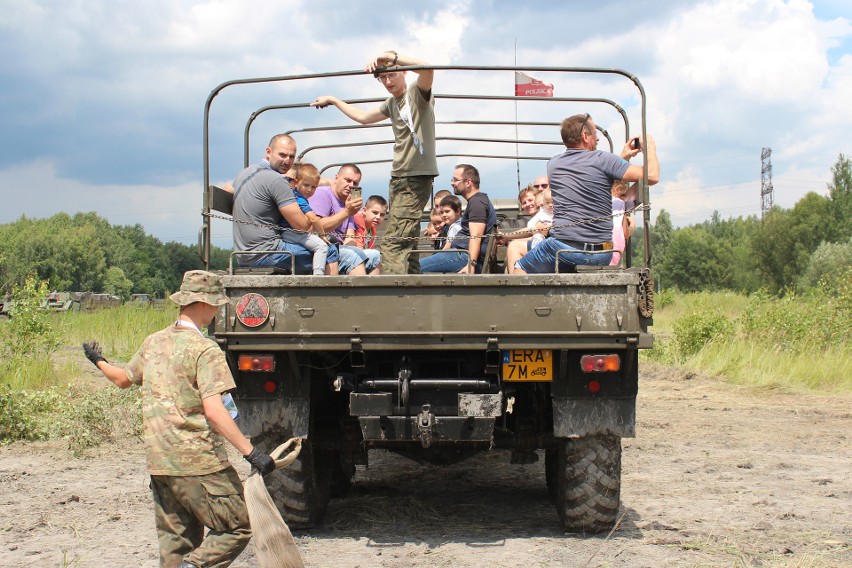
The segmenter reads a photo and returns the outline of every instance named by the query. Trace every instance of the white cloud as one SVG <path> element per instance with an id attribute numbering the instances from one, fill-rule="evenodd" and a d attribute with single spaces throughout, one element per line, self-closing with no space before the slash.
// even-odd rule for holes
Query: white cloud
<path id="1" fill-rule="evenodd" d="M 825 36 L 813 15 L 810 4 L 796 0 L 786 3 L 779 0 L 724 0 L 719 2 L 700 4 L 680 15 L 660 31 L 658 50 L 661 63 L 671 69 L 684 86 L 694 89 L 735 90 L 756 100 L 770 102 L 800 100 L 815 92 L 828 70 L 826 51 L 832 38 Z"/>
<path id="2" fill-rule="evenodd" d="M 624 4 L 579 5 L 560 3 L 526 5 L 470 0 L 403 4 L 375 1 L 356 5 L 294 1 L 276 4 L 227 0 L 155 0 L 142 4 L 125 0 L 0 0 L 0 78 L 4 84 L 0 125 L 15 132 L 0 143 L 0 184 L 5 188 L 26 186 L 33 189 L 2 214 L 14 217 L 93 208 L 78 203 L 98 203 L 105 213 L 153 228 L 176 222 L 164 237 L 196 232 L 201 191 L 179 183 L 194 175 L 200 187 L 201 110 L 209 91 L 227 79 L 360 69 L 376 52 L 393 48 L 437 64 L 512 65 L 514 38 L 519 38 L 518 60 L 521 64 L 614 67 L 637 73 L 648 94 L 648 131 L 656 137 L 663 171 L 654 202 L 689 223 L 702 221 L 701 212 L 759 211 L 760 147 L 772 146 L 777 202 L 791 204 L 811 186 L 822 187 L 839 152 L 851 154 L 852 55 L 841 51 L 852 43 L 850 18 L 819 19 L 820 10 L 803 0 L 723 0 L 656 6 L 652 15 Z M 381 98 L 385 92 L 367 76 L 229 90 L 218 97 L 213 109 L 213 176 L 230 178 L 242 165 L 241 132 L 248 115 L 262 105 L 307 100 L 326 92 L 352 98 Z M 543 73 L 541 79 L 557 83 L 557 96 L 607 96 L 624 105 L 635 133 L 640 114 L 635 89 L 626 79 L 564 77 Z M 272 133 L 298 126 L 348 123 L 338 112 L 305 110 L 264 115 L 253 129 L 252 161 Z M 569 103 L 554 105 L 519 105 L 520 120 L 558 121 L 568 114 L 590 111 L 618 142 L 623 135 L 618 114 L 597 104 Z M 488 73 L 443 72 L 436 74 L 436 92 L 512 94 L 512 79 Z M 513 119 L 513 103 L 461 103 L 440 101 L 437 118 Z M 472 160 L 481 167 L 494 197 L 512 197 L 515 187 L 514 165 Z M 441 152 L 495 150 L 495 145 L 446 141 Z M 300 147 L 349 139 L 337 133 L 300 136 Z M 552 127 L 520 127 L 522 138 L 559 139 Z M 585 19 L 593 23 L 618 7 L 605 29 L 590 25 L 584 33 L 566 33 Z M 377 166 L 364 175 L 377 191 L 385 186 L 385 172 Z M 521 164 L 523 183 L 544 168 L 542 163 Z M 522 147 L 521 154 L 556 154 L 559 147 Z M 375 146 L 363 154 L 371 158 L 389 157 L 389 146 Z M 336 161 L 344 152 L 313 153 L 314 162 Z M 495 127 L 490 134 L 501 139 L 515 132 Z M 476 136 L 471 128 L 455 127 L 446 132 Z M 498 148 L 512 155 L 515 146 Z"/>
<path id="3" fill-rule="evenodd" d="M 193 243 L 201 222 L 201 185 L 195 183 L 170 186 L 158 185 L 108 184 L 92 185 L 58 176 L 55 165 L 47 160 L 41 159 L 0 170 L 0 187 L 6 198 L 6 205 L 0 215 L 0 222 L 10 222 L 24 215 L 35 218 L 48 217 L 61 212 L 70 213 L 93 211 L 117 225 L 143 224 L 148 232 L 152 232 L 164 240 L 175 240 L 186 243 Z"/>

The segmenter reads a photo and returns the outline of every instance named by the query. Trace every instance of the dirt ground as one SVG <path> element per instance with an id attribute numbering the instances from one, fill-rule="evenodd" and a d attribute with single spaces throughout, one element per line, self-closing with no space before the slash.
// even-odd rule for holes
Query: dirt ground
<path id="1" fill-rule="evenodd" d="M 622 521 L 611 535 L 588 536 L 564 534 L 545 487 L 543 460 L 531 465 L 510 465 L 507 453 L 495 451 L 447 468 L 425 467 L 387 453 L 372 452 L 370 468 L 359 468 L 351 496 L 331 502 L 325 528 L 295 534 L 306 565 L 343 567 L 602 566 L 656 567 L 665 566 L 852 566 L 852 398 L 749 391 L 714 379 L 646 365 L 641 376 L 636 439 L 623 440 Z M 141 445 L 133 439 L 97 449 L 85 458 L 73 458 L 60 443 L 26 443 L 0 447 L 0 564 L 23 567 L 157 567 L 157 547 Z M 257 566 L 251 545 L 233 566 L 240 568 Z"/>

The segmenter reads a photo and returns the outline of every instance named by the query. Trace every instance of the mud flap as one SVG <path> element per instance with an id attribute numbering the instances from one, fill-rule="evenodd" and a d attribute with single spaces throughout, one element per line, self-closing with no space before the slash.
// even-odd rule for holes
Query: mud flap
<path id="1" fill-rule="evenodd" d="M 573 438 L 590 436 L 598 434 L 610 434 L 622 437 L 635 437 L 635 398 L 618 399 L 576 398 L 561 398 L 554 397 L 552 401 L 553 407 L 553 416 L 554 436 L 562 438 Z"/>
<path id="2" fill-rule="evenodd" d="M 310 404 L 307 398 L 280 398 L 282 399 L 259 400 L 238 400 L 238 406 L 240 410 L 237 424 L 245 435 L 250 438 L 270 431 L 285 432 L 289 437 L 302 438 L 307 438 L 309 433 Z"/>

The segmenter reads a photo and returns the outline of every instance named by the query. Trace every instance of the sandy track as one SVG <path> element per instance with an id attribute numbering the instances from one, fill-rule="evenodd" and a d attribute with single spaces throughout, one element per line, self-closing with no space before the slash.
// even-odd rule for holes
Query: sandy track
<path id="1" fill-rule="evenodd" d="M 756 393 L 711 379 L 647 365 L 641 374 L 637 438 L 623 441 L 622 520 L 612 536 L 565 535 L 545 489 L 543 464 L 511 465 L 505 452 L 491 452 L 448 468 L 425 467 L 387 453 L 372 452 L 370 469 L 359 469 L 351 496 L 331 503 L 325 528 L 296 534 L 308 566 L 464 566 L 781 566 L 852 566 L 852 397 Z M 141 448 L 137 441 L 127 440 L 97 450 L 82 460 L 71 456 L 59 443 L 16 444 L 0 448 L 0 539 L 3 566 L 157 567 L 157 553 L 151 506 Z M 233 566 L 240 568 L 256 566 L 251 546 Z"/>

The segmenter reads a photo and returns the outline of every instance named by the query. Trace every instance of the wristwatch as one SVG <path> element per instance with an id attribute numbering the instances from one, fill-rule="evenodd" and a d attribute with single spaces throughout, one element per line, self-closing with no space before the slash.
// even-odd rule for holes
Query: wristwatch
<path id="1" fill-rule="evenodd" d="M 469 264 L 471 266 L 476 266 L 477 262 L 477 260 L 475 259 L 470 259 Z"/>
<path id="2" fill-rule="evenodd" d="M 393 60 L 388 66 L 394 66 L 397 64 L 398 58 L 398 54 L 396 51 L 390 50 L 389 49 L 388 53 L 392 53 L 394 55 L 394 59 Z"/>

